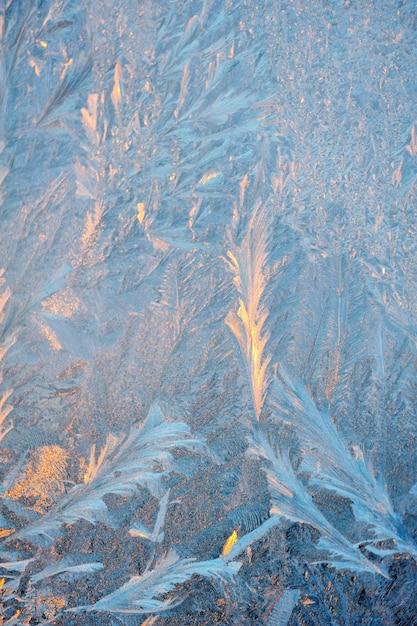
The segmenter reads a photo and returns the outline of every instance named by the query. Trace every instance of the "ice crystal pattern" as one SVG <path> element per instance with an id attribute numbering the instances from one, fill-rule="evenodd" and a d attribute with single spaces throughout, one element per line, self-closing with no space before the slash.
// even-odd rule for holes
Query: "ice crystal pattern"
<path id="1" fill-rule="evenodd" d="M 98 0 L 4 0 L 0 9 L 0 620 L 5 626 L 48 623 L 57 625 L 118 624 L 325 625 L 416 624 L 417 480 L 416 326 L 417 322 L 416 205 L 417 157 L 415 3 L 410 0 L 344 1 L 121 0 L 115 3 Z"/>

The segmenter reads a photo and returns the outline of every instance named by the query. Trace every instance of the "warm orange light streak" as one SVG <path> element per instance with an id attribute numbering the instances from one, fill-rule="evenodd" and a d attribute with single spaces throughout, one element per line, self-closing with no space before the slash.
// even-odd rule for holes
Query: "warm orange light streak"
<path id="1" fill-rule="evenodd" d="M 223 547 L 222 552 L 222 556 L 227 556 L 231 551 L 238 539 L 238 535 L 235 529 L 230 536 L 227 539 Z"/>

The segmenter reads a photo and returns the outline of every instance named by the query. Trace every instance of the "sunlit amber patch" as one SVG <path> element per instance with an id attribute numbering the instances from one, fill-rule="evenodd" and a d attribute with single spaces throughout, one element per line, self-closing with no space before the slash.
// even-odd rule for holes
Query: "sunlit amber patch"
<path id="1" fill-rule="evenodd" d="M 33 58 L 30 58 L 28 62 L 29 62 L 29 65 L 33 68 L 36 75 L 37 76 L 39 77 L 41 72 L 40 68 L 36 63 Z"/>
<path id="2" fill-rule="evenodd" d="M 141 626 L 151 626 L 157 621 L 158 617 L 159 616 L 149 616 L 142 622 Z"/>
<path id="3" fill-rule="evenodd" d="M 148 533 L 144 533 L 133 529 L 129 531 L 129 534 L 133 537 L 137 537 L 146 539 L 150 539 L 151 538 L 149 534 Z"/>
<path id="4" fill-rule="evenodd" d="M 42 305 L 45 310 L 57 315 L 59 315 L 68 318 L 72 317 L 75 312 L 79 310 L 80 306 L 80 300 L 69 290 L 65 290 L 52 295 L 50 298 L 42 302 Z"/>
<path id="5" fill-rule="evenodd" d="M 139 202 L 138 204 L 137 202 L 137 219 L 139 220 L 140 224 L 142 224 L 145 216 L 145 205 L 143 202 Z"/>
<path id="6" fill-rule="evenodd" d="M 199 184 L 203 185 L 212 180 L 220 175 L 220 172 L 214 172 L 212 173 L 208 173 L 203 175 L 199 181 Z"/>
<path id="7" fill-rule="evenodd" d="M 26 471 L 25 477 L 13 486 L 5 495 L 10 498 L 16 500 L 22 499 L 24 505 L 29 506 L 41 514 L 45 513 L 53 504 L 56 498 L 61 496 L 65 493 L 64 482 L 66 474 L 68 455 L 62 448 L 56 445 L 39 447 L 32 455 Z"/>
<path id="8" fill-rule="evenodd" d="M 40 329 L 41 329 L 42 334 L 46 337 L 50 344 L 53 349 L 57 351 L 61 350 L 62 348 L 61 344 L 60 344 L 56 335 L 52 329 L 51 329 L 46 325 L 41 325 Z"/>
<path id="9" fill-rule="evenodd" d="M 227 539 L 223 547 L 222 552 L 222 556 L 224 556 L 228 555 L 237 541 L 238 539 L 238 535 L 235 529 L 230 536 Z"/>

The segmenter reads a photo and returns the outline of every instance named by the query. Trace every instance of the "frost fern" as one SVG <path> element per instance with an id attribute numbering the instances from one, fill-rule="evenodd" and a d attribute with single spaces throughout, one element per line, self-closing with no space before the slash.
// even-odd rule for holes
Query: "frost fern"
<path id="1" fill-rule="evenodd" d="M 234 283 L 240 295 L 237 313 L 230 311 L 226 318 L 226 322 L 238 340 L 245 362 L 250 384 L 256 418 L 259 421 L 269 381 L 267 372 L 270 356 L 264 356 L 264 350 L 270 334 L 263 329 L 269 312 L 262 302 L 267 282 L 266 271 L 268 238 L 267 233 L 267 225 L 265 208 L 259 208 L 254 213 L 249 223 L 246 235 L 240 247 L 232 246 L 232 250 L 228 252 L 228 264 L 234 275 Z"/>
<path id="2" fill-rule="evenodd" d="M 341 534 L 324 516 L 315 505 L 312 498 L 294 472 L 289 458 L 289 454 L 273 448 L 264 433 L 258 431 L 250 440 L 250 454 L 267 462 L 264 468 L 267 478 L 272 505 L 271 514 L 283 517 L 293 522 L 304 523 L 308 524 L 320 532 L 321 536 L 318 547 L 330 553 L 331 558 L 324 560 L 337 569 L 349 569 L 360 572 L 384 573 L 380 569 L 365 558 L 362 553 Z"/>
<path id="3" fill-rule="evenodd" d="M 142 575 L 133 577 L 121 587 L 92 605 L 70 609 L 77 614 L 86 611 L 103 611 L 115 613 L 134 614 L 158 613 L 175 607 L 183 601 L 178 595 L 171 599 L 160 600 L 160 596 L 173 590 L 177 585 L 190 579 L 194 574 L 221 580 L 230 579 L 238 572 L 241 566 L 239 562 L 228 563 L 221 558 L 198 562 L 192 558 L 180 559 L 174 550 L 170 550 L 153 569 L 147 569 Z"/>
<path id="4" fill-rule="evenodd" d="M 327 410 L 319 411 L 310 397 L 303 382 L 293 383 L 284 369 L 279 368 L 283 384 L 276 382 L 274 386 L 275 398 L 274 403 L 278 411 L 284 414 L 289 423 L 296 429 L 296 434 L 302 445 L 304 459 L 303 468 L 311 475 L 310 484 L 335 493 L 350 500 L 356 520 L 368 524 L 373 532 L 375 541 L 394 540 L 397 546 L 392 552 L 400 552 L 404 551 L 417 556 L 417 549 L 403 528 L 398 514 L 394 511 L 387 492 L 381 483 L 375 477 L 358 446 L 351 455 L 336 428 Z M 368 548 L 378 553 L 390 552 L 378 549 L 369 544 Z"/>
<path id="5" fill-rule="evenodd" d="M 138 484 L 144 486 L 152 490 L 158 486 L 161 478 L 169 468 L 171 459 L 171 450 L 180 447 L 194 448 L 199 442 L 191 438 L 187 425 L 182 422 L 167 422 L 158 406 L 154 405 L 142 425 L 132 429 L 129 435 L 117 437 L 109 435 L 104 447 L 96 459 L 95 445 L 92 447 L 89 465 L 84 478 L 84 483 L 75 486 L 46 514 L 40 519 L 12 535 L 13 539 L 34 537 L 42 535 L 51 539 L 64 523 L 72 524 L 83 518 L 93 524 L 100 519 L 107 509 L 104 498 L 107 494 L 131 495 Z"/>

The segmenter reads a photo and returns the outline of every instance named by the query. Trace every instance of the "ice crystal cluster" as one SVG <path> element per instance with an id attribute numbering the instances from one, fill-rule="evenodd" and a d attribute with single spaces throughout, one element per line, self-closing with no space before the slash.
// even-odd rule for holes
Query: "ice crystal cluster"
<path id="1" fill-rule="evenodd" d="M 0 620 L 4 626 L 44 624 L 59 626 L 205 626 L 410 626 L 417 623 L 417 81 L 417 12 L 414 0 L 2 0 L 0 10 Z"/>

